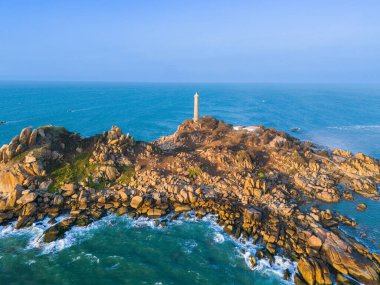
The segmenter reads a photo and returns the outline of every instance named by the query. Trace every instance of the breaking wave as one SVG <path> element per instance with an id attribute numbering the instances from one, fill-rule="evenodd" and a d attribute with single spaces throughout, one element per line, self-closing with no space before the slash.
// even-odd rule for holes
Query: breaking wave
<path id="1" fill-rule="evenodd" d="M 182 224 L 199 222 L 193 212 L 189 212 L 187 216 L 180 215 L 177 219 L 172 219 L 172 214 L 156 220 L 142 217 L 134 219 L 126 215 L 120 217 L 112 214 L 108 215 L 100 220 L 96 221 L 85 227 L 74 226 L 71 230 L 67 231 L 62 239 L 48 243 L 42 241 L 43 232 L 51 226 L 48 217 L 42 221 L 34 223 L 31 227 L 16 230 L 13 223 L 6 226 L 0 226 L 0 239 L 19 236 L 27 237 L 28 240 L 24 250 L 39 249 L 39 254 L 46 254 L 57 253 L 76 244 L 80 243 L 93 237 L 96 230 L 109 226 L 118 226 L 130 228 L 140 228 L 147 227 L 157 230 L 164 230 L 168 227 Z M 267 258 L 257 259 L 257 266 L 252 266 L 250 259 L 256 252 L 262 248 L 262 245 L 254 245 L 251 240 L 246 240 L 242 238 L 236 239 L 226 234 L 216 222 L 216 216 L 208 215 L 201 219 L 201 222 L 206 223 L 211 230 L 211 234 L 207 237 L 217 244 L 221 244 L 227 241 L 234 244 L 238 258 L 243 258 L 246 264 L 251 270 L 258 271 L 271 277 L 275 276 L 282 278 L 286 269 L 288 270 L 293 278 L 297 264 L 282 256 L 275 256 L 272 262 Z M 198 245 L 196 240 L 191 239 L 183 242 L 183 252 L 190 255 Z M 89 253 L 84 253 L 72 260 L 74 262 L 82 258 L 88 259 L 94 263 L 99 263 L 99 259 L 95 256 Z M 69 217 L 67 216 L 62 216 L 56 219 L 59 222 Z M 108 269 L 111 270 L 117 268 L 118 264 L 117 262 Z M 166 226 L 161 225 L 161 221 L 165 221 Z M 31 259 L 30 264 L 36 262 Z M 292 282 L 282 281 L 290 284 Z"/>

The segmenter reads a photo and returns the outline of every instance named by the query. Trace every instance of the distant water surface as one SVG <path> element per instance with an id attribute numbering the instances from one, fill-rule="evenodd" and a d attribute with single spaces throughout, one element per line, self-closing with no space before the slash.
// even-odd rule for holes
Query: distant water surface
<path id="1" fill-rule="evenodd" d="M 79 132 L 87 136 L 107 130 L 113 125 L 117 125 L 139 139 L 154 140 L 161 136 L 172 133 L 183 120 L 192 117 L 193 92 L 198 91 L 200 95 L 200 115 L 210 115 L 236 125 L 255 125 L 259 124 L 289 132 L 290 128 L 299 127 L 302 131 L 293 135 L 305 140 L 310 140 L 327 146 L 344 148 L 356 152 L 360 151 L 380 158 L 380 85 L 345 85 L 259 84 L 138 84 L 104 83 L 13 83 L 0 83 L 0 121 L 7 121 L 8 124 L 0 126 L 0 144 L 6 143 L 25 126 L 35 127 L 48 124 L 62 125 L 71 130 Z"/>
<path id="2" fill-rule="evenodd" d="M 174 132 L 179 124 L 192 116 L 194 91 L 198 91 L 200 95 L 200 114 L 216 117 L 234 125 L 263 125 L 289 132 L 291 128 L 301 128 L 301 132 L 291 134 L 303 140 L 309 140 L 328 147 L 337 147 L 368 154 L 380 159 L 380 85 L 226 84 L 137 84 L 107 83 L 13 83 L 0 83 L 0 121 L 7 121 L 6 125 L 0 125 L 0 145 L 8 142 L 26 126 L 36 127 L 49 124 L 60 125 L 87 136 L 107 130 L 114 124 L 141 140 L 151 141 Z M 72 230 L 65 239 L 48 246 L 40 243 L 39 238 L 46 224 L 36 225 L 31 229 L 15 231 L 8 227 L 0 227 L 0 277 L 4 284 L 198 284 L 278 284 L 285 268 L 292 269 L 292 264 L 279 258 L 270 271 L 263 260 L 257 271 L 250 270 L 238 244 L 224 234 L 210 221 L 198 223 L 184 222 L 159 230 L 147 222 L 139 224 L 124 218 L 109 217 L 85 229 Z M 375 251 L 379 251 L 380 203 L 359 197 L 355 202 L 345 202 L 337 205 L 321 203 L 321 207 L 335 209 L 356 219 L 360 223 L 357 229 L 344 229 Z M 355 207 L 360 201 L 369 204 L 366 212 L 356 212 Z M 254 252 L 255 248 L 248 246 L 246 250 Z M 359 236 L 364 233 L 368 236 L 363 238 Z"/>

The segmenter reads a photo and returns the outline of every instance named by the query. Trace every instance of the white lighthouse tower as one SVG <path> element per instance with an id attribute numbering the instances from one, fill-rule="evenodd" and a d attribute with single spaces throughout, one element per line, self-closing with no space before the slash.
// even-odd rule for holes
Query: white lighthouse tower
<path id="1" fill-rule="evenodd" d="M 193 121 L 196 122 L 198 121 L 199 117 L 199 96 L 197 91 L 194 96 L 194 114 Z"/>

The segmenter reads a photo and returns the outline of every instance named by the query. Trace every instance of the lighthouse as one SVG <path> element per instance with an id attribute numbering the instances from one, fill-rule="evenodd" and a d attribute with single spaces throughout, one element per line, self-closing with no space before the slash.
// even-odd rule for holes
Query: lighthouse
<path id="1" fill-rule="evenodd" d="M 194 114 L 193 121 L 196 122 L 198 121 L 199 117 L 199 105 L 198 107 L 199 100 L 199 96 L 197 91 L 194 96 Z"/>

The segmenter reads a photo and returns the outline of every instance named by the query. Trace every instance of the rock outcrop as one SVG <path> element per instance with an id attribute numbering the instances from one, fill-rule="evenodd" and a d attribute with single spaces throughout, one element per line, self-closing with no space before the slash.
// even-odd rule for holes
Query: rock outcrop
<path id="1" fill-rule="evenodd" d="M 271 260 L 276 253 L 281 252 L 298 262 L 298 271 L 293 282 L 297 284 L 330 284 L 342 282 L 347 278 L 367 284 L 380 284 L 379 255 L 371 252 L 363 245 L 339 230 L 339 225 L 355 226 L 356 222 L 333 211 L 303 206 L 313 201 L 338 202 L 344 199 L 353 200 L 352 191 L 374 199 L 378 199 L 377 185 L 380 181 L 379 160 L 361 154 L 355 155 L 343 150 L 326 151 L 309 142 L 302 142 L 282 132 L 262 127 L 237 128 L 210 117 L 204 117 L 195 123 L 190 120 L 185 121 L 174 134 L 150 143 L 136 141 L 129 135 L 124 135 L 119 127 L 112 127 L 110 131 L 90 138 L 83 138 L 62 128 L 49 126 L 36 129 L 25 129 L 0 150 L 0 224 L 16 221 L 16 228 L 25 227 L 48 216 L 54 224 L 44 233 L 43 241 L 49 242 L 59 239 L 74 225 L 85 226 L 111 212 L 121 215 L 127 214 L 133 217 L 165 218 L 169 213 L 173 213 L 173 218 L 191 211 L 199 218 L 209 214 L 215 215 L 219 225 L 231 236 L 249 238 L 256 243 L 262 244 L 264 249 L 251 258 L 252 265 L 265 255 Z M 69 214 L 70 218 L 55 224 L 53 219 L 62 214 Z M 290 278 L 289 272 L 283 278 Z"/>

